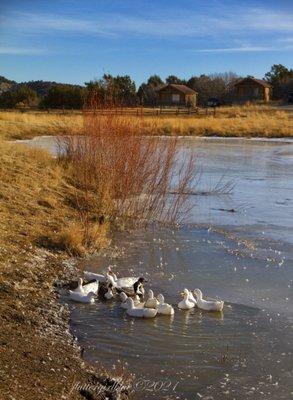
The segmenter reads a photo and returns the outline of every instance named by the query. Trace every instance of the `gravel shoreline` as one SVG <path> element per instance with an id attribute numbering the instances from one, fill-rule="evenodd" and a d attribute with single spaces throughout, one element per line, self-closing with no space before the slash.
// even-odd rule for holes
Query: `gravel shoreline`
<path id="1" fill-rule="evenodd" d="M 82 352 L 77 342 L 70 332 L 69 326 L 70 320 L 70 314 L 67 306 L 59 302 L 59 296 L 56 286 L 62 286 L 62 282 L 67 282 L 76 276 L 76 261 L 68 259 L 64 253 L 54 253 L 50 251 L 41 249 L 34 249 L 23 263 L 8 262 L 1 272 L 0 281 L 0 325 L 0 398 L 4 400 L 15 400 L 62 399 L 66 400 L 85 399 L 97 400 L 106 398 L 126 400 L 131 397 L 129 389 L 125 388 L 125 379 L 121 385 L 121 377 L 112 377 L 102 366 L 95 369 L 82 359 Z"/>

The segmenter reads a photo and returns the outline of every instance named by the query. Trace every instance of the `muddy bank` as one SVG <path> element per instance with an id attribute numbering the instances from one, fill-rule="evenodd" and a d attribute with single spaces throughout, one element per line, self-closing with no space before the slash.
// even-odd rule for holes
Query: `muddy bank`
<path id="1" fill-rule="evenodd" d="M 61 305 L 58 300 L 59 296 L 56 286 L 76 275 L 74 260 L 70 260 L 61 253 L 55 253 L 40 249 L 36 249 L 26 254 L 22 263 L 7 262 L 1 272 L 0 283 L 0 321 L 1 326 L 0 341 L 0 398 L 4 400 L 49 399 L 101 399 L 106 397 L 110 399 L 129 399 L 129 390 L 116 382 L 119 377 L 110 376 L 102 366 L 95 369 L 82 360 L 82 350 L 79 346 L 69 330 L 70 315 L 66 305 Z"/>

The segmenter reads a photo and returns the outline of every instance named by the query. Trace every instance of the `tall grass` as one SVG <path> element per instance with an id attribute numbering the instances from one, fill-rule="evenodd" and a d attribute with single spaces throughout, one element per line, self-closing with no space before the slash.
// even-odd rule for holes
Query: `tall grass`
<path id="1" fill-rule="evenodd" d="M 61 159 L 70 168 L 72 179 L 80 190 L 76 200 L 84 226 L 89 226 L 88 216 L 93 207 L 98 211 L 98 219 L 109 219 L 113 223 L 123 225 L 130 222 L 136 225 L 141 225 L 156 221 L 163 223 L 174 223 L 180 220 L 188 209 L 186 193 L 190 190 L 190 186 L 195 170 L 195 159 L 192 154 L 179 162 L 179 143 L 175 137 L 168 140 L 163 140 L 157 136 L 146 137 L 142 135 L 144 128 L 144 118 L 131 118 L 118 116 L 114 109 L 103 116 L 96 112 L 96 106 L 91 103 L 90 107 L 84 111 L 84 134 L 80 136 L 71 135 L 62 139 L 61 145 L 63 152 Z M 176 185 L 176 196 L 169 193 Z M 79 194 L 83 193 L 82 199 Z"/>
<path id="2" fill-rule="evenodd" d="M 145 129 L 148 133 L 153 134 L 195 136 L 243 137 L 265 137 L 269 138 L 276 137 L 293 137 L 293 112 L 288 112 L 272 110 L 268 113 L 266 110 L 260 111 L 254 111 L 254 109 L 246 111 L 240 107 L 231 107 L 233 108 L 220 110 L 216 115 L 186 117 L 172 116 L 150 117 L 145 120 Z M 157 129 L 153 130 L 155 122 Z"/>
<path id="3" fill-rule="evenodd" d="M 44 112 L 28 113 L 22 113 L 18 111 L 5 112 L 1 111 L 0 114 L 0 137 L 7 139 L 28 139 L 35 136 L 46 135 L 58 135 L 72 133 L 77 134 L 81 132 L 83 124 L 83 120 L 81 115 L 76 113 L 68 114 L 55 113 L 53 114 Z"/>
<path id="4" fill-rule="evenodd" d="M 198 115 L 163 115 L 155 116 L 146 114 L 141 122 L 141 117 L 136 115 L 135 110 L 131 115 L 119 116 L 120 110 L 115 110 L 111 109 L 105 113 L 105 120 L 107 121 L 108 116 L 118 111 L 116 117 L 134 125 L 138 122 L 142 133 L 146 134 L 208 136 L 214 135 L 224 137 L 293 137 L 292 120 L 293 122 L 293 112 L 288 112 L 267 106 L 235 106 L 231 107 L 224 107 L 217 110 L 216 115 L 202 113 Z M 0 112 L 0 137 L 7 139 L 23 139 L 41 135 L 57 135 L 78 134 L 82 132 L 84 119 L 82 114 L 73 112 L 71 114 L 36 112 L 38 113 Z M 102 122 L 103 117 L 99 116 Z"/>

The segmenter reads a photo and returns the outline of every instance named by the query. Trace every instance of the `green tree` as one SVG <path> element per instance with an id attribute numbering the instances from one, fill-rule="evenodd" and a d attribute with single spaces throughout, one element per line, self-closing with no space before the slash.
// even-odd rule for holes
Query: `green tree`
<path id="1" fill-rule="evenodd" d="M 38 103 L 38 98 L 36 92 L 24 85 L 18 87 L 14 90 L 7 91 L 1 94 L 0 97 L 0 107 L 5 108 L 14 108 L 18 105 L 23 107 L 27 107 L 36 106 Z"/>
<path id="2" fill-rule="evenodd" d="M 166 79 L 166 83 L 169 84 L 184 84 L 185 86 L 186 82 L 186 81 L 181 79 L 174 75 L 169 75 Z"/>
<path id="3" fill-rule="evenodd" d="M 292 78 L 293 74 L 293 69 L 289 69 L 281 64 L 274 64 L 271 68 L 271 70 L 265 74 L 265 79 L 272 85 L 280 83 L 287 81 L 288 77 Z"/>
<path id="4" fill-rule="evenodd" d="M 127 75 L 123 76 L 117 75 L 116 77 L 109 74 L 104 74 L 103 78 L 85 83 L 87 89 L 87 93 L 88 99 L 93 99 L 94 96 L 100 106 L 127 105 L 134 105 L 136 102 L 136 91 L 135 82 L 131 80 L 130 76 Z"/>
<path id="5" fill-rule="evenodd" d="M 153 75 L 148 78 L 147 83 L 142 83 L 139 88 L 137 94 L 138 97 L 140 101 L 140 104 L 152 106 L 155 106 L 157 101 L 156 90 L 164 84 L 163 80 L 157 75 Z"/>
<path id="6" fill-rule="evenodd" d="M 289 69 L 281 64 L 274 64 L 271 68 L 271 70 L 265 74 L 265 80 L 271 84 L 273 88 L 273 96 L 275 99 L 279 99 L 285 96 L 293 87 L 293 69 Z"/>
<path id="7" fill-rule="evenodd" d="M 0 107 L 3 108 L 14 108 L 17 102 L 16 103 L 15 93 L 14 93 L 10 91 L 4 91 L 0 96 Z"/>
<path id="8" fill-rule="evenodd" d="M 222 102 L 227 102 L 231 101 L 232 96 L 233 86 L 237 78 L 237 74 L 230 72 L 208 75 L 193 76 L 187 81 L 187 86 L 198 92 L 198 101 L 199 105 L 206 105 L 209 98 L 218 98 Z"/>
<path id="9" fill-rule="evenodd" d="M 25 85 L 24 85 L 17 89 L 15 93 L 16 95 L 16 102 L 18 103 L 22 103 L 25 105 L 24 106 L 28 107 L 37 105 L 38 99 L 36 92 Z"/>
<path id="10" fill-rule="evenodd" d="M 58 84 L 50 88 L 47 95 L 42 99 L 41 106 L 45 108 L 61 108 L 74 109 L 78 109 L 82 108 L 83 104 L 83 89 L 77 86 L 63 85 Z"/>
<path id="11" fill-rule="evenodd" d="M 125 105 L 133 105 L 136 101 L 136 89 L 135 82 L 131 80 L 130 76 L 126 75 L 125 76 L 121 76 L 117 75 L 119 76 L 114 77 L 114 85 L 116 93 L 120 102 L 121 103 Z"/>
<path id="12" fill-rule="evenodd" d="M 161 79 L 159 75 L 153 75 L 148 78 L 147 85 L 149 85 L 155 88 L 160 86 L 164 84 L 163 80 Z"/>

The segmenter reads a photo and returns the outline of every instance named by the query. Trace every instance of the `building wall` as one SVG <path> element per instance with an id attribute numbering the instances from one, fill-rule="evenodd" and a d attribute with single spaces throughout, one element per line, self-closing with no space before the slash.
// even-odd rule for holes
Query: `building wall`
<path id="1" fill-rule="evenodd" d="M 159 103 L 160 105 L 181 106 L 196 105 L 196 95 L 194 94 L 185 94 L 181 92 L 173 90 L 169 88 L 165 88 L 167 89 L 162 90 L 158 93 L 158 97 Z"/>
<path id="2" fill-rule="evenodd" d="M 235 86 L 235 96 L 236 100 L 242 101 L 249 100 L 256 100 L 269 101 L 270 99 L 270 88 L 268 87 L 264 87 L 264 86 L 252 83 L 244 83 Z"/>

